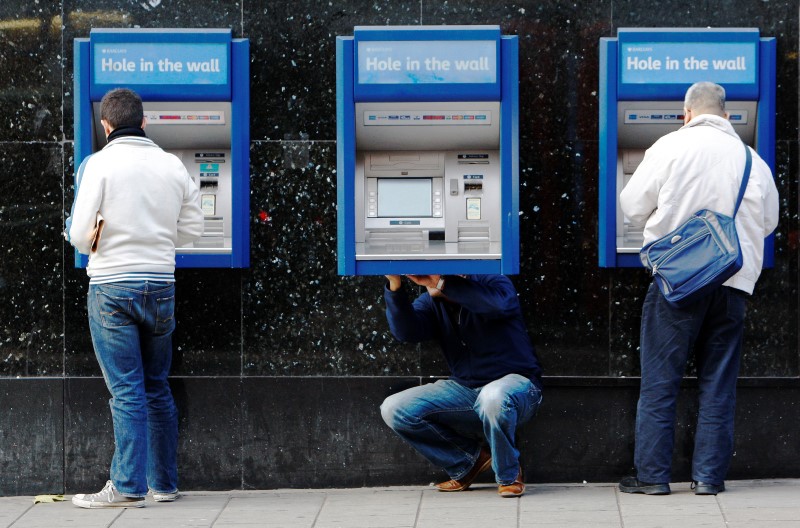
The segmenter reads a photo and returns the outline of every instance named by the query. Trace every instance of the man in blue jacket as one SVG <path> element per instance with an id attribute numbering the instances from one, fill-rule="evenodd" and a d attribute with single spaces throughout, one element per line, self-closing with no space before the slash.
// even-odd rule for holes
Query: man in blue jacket
<path id="1" fill-rule="evenodd" d="M 387 275 L 388 282 L 385 288 L 388 322 L 392 333 L 398 340 L 406 342 L 439 341 L 451 374 L 449 379 L 408 389 L 387 398 L 380 407 L 384 421 L 401 437 L 432 463 L 446 471 L 451 479 L 435 485 L 442 492 L 466 491 L 478 475 L 491 467 L 495 473 L 499 494 L 504 497 L 522 496 L 525 488 L 515 437 L 516 427 L 533 417 L 542 400 L 541 372 L 535 352 L 526 330 L 515 288 L 507 277 L 500 275 L 407 275 L 413 283 L 428 289 L 412 303 L 404 289 L 401 275 Z"/>

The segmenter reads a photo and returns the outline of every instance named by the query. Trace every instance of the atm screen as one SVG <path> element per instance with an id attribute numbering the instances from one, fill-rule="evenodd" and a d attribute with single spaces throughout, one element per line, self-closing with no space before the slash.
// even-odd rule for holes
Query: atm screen
<path id="1" fill-rule="evenodd" d="M 379 217 L 432 217 L 432 178 L 377 178 L 377 201 Z"/>

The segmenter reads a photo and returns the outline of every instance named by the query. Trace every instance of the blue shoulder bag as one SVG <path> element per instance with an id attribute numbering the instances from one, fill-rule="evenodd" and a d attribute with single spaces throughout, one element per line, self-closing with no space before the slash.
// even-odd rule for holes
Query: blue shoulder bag
<path id="1" fill-rule="evenodd" d="M 745 144 L 746 164 L 732 218 L 706 209 L 698 211 L 679 227 L 663 237 L 648 244 L 640 252 L 640 260 L 645 267 L 650 270 L 658 287 L 667 301 L 678 308 L 686 306 L 712 292 L 741 269 L 743 262 L 739 241 L 735 226 L 735 218 L 747 187 L 752 163 L 750 149 Z"/>

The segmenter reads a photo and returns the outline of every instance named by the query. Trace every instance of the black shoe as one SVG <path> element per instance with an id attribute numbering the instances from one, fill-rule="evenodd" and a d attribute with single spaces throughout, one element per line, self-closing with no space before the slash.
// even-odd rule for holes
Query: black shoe
<path id="1" fill-rule="evenodd" d="M 620 491 L 627 493 L 640 493 L 650 495 L 667 495 L 671 493 L 670 487 L 668 483 L 648 483 L 640 481 L 635 477 L 624 477 L 619 484 Z"/>
<path id="2" fill-rule="evenodd" d="M 695 495 L 716 495 L 721 492 L 724 492 L 725 490 L 724 482 L 719 485 L 701 482 L 693 481 L 690 488 L 694 490 Z"/>

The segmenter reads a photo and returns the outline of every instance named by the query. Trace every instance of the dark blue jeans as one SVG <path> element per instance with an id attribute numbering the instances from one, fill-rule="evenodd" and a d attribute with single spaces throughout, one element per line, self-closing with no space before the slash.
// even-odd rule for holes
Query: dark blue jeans
<path id="1" fill-rule="evenodd" d="M 678 309 L 668 303 L 655 285 L 651 284 L 644 302 L 641 327 L 641 388 L 637 413 L 635 459 L 638 480 L 650 483 L 670 483 L 677 396 L 690 352 L 695 352 L 699 390 L 699 411 L 692 463 L 692 480 L 721 485 L 727 473 L 733 451 L 734 414 L 745 310 L 745 293 L 724 286 L 688 307 Z"/>
<path id="2" fill-rule="evenodd" d="M 115 450 L 110 473 L 112 482 L 122 495 L 133 497 L 145 497 L 149 488 L 162 493 L 177 492 L 177 445 L 178 435 L 177 412 L 168 382 L 172 356 L 172 334 L 175 327 L 174 313 L 175 291 L 173 283 L 141 281 L 90 285 L 88 297 L 89 322 L 95 353 L 112 397 L 110 401 L 115 439 Z"/>

